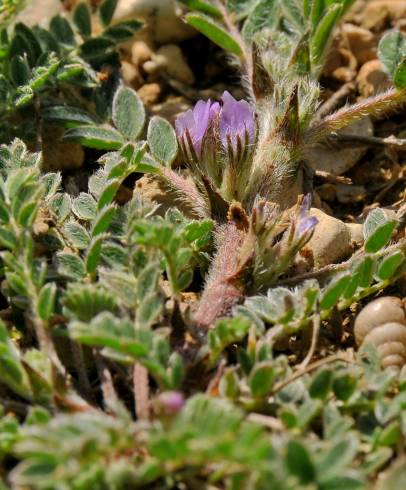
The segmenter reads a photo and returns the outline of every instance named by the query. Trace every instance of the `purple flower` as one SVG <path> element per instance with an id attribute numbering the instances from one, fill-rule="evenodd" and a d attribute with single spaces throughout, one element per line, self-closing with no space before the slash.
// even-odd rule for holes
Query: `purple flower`
<path id="1" fill-rule="evenodd" d="M 309 216 L 309 212 L 311 204 L 311 194 L 307 194 L 304 198 L 300 206 L 297 220 L 296 225 L 296 236 L 301 237 L 313 231 L 315 227 L 318 223 L 318 219 L 313 216 Z"/>
<path id="2" fill-rule="evenodd" d="M 254 111 L 248 102 L 242 100 L 238 101 L 226 90 L 221 97 L 223 104 L 220 116 L 220 121 L 219 125 L 221 141 L 224 149 L 228 150 L 230 146 L 234 156 L 240 151 L 239 146 L 241 146 L 254 143 L 255 133 L 255 122 Z"/>
<path id="3" fill-rule="evenodd" d="M 299 221 L 297 226 L 296 231 L 299 236 L 303 236 L 305 233 L 310 232 L 313 230 L 318 223 L 318 219 L 313 216 L 309 216 Z"/>
<path id="4" fill-rule="evenodd" d="M 179 116 L 178 117 L 175 122 L 176 131 L 181 145 L 184 151 L 189 150 L 187 153 L 192 158 L 194 153 L 199 158 L 201 157 L 202 149 L 202 143 L 210 124 L 220 111 L 220 106 L 218 102 L 212 103 L 210 99 L 206 101 L 201 100 L 197 102 L 193 109 L 190 109 Z"/>

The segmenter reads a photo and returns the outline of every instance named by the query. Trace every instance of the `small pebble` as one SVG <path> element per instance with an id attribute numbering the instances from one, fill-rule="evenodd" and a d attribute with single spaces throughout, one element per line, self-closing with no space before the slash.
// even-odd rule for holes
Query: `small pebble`
<path id="1" fill-rule="evenodd" d="M 378 59 L 374 59 L 365 63 L 360 69 L 356 80 L 357 82 L 359 91 L 363 97 L 368 97 L 377 94 L 390 88 L 392 84 L 387 74 L 383 70 L 381 63 Z"/>
<path id="2" fill-rule="evenodd" d="M 148 83 L 140 87 L 137 92 L 142 101 L 146 105 L 151 105 L 157 103 L 160 97 L 161 93 L 161 86 L 157 83 Z"/>
<path id="3" fill-rule="evenodd" d="M 375 37 L 372 32 L 368 30 L 350 23 L 347 23 L 342 26 L 342 33 L 349 45 L 351 51 L 356 58 L 359 64 L 363 64 L 371 60 L 376 58 L 377 48 Z"/>
<path id="4" fill-rule="evenodd" d="M 139 19 L 145 22 L 147 30 L 152 41 L 161 44 L 173 42 L 178 42 L 193 37 L 197 32 L 182 20 L 175 0 L 119 0 L 114 16 L 114 21 L 119 22 L 130 19 Z"/>
<path id="5" fill-rule="evenodd" d="M 131 59 L 132 63 L 136 66 L 140 66 L 144 63 L 152 58 L 153 53 L 151 47 L 145 41 L 139 40 L 133 43 L 131 47 Z"/>
<path id="6" fill-rule="evenodd" d="M 333 217 L 316 208 L 311 208 L 310 215 L 316 217 L 319 221 L 315 228 L 314 234 L 310 240 L 305 246 L 300 253 L 304 257 L 312 258 L 314 268 L 317 269 L 326 265 L 336 263 L 348 257 L 352 252 L 350 232 L 344 222 Z"/>
<path id="7" fill-rule="evenodd" d="M 121 65 L 122 73 L 123 78 L 127 84 L 132 85 L 141 83 L 142 78 L 137 68 L 132 64 L 127 61 L 123 60 Z"/>

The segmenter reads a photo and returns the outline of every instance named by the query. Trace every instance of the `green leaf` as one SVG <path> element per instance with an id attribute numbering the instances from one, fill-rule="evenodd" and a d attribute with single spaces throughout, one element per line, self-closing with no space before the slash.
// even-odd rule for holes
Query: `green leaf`
<path id="1" fill-rule="evenodd" d="M 122 135 L 131 141 L 134 141 L 140 133 L 145 123 L 145 109 L 140 99 L 135 91 L 127 87 L 121 86 L 116 92 L 113 100 L 112 117 L 115 125 Z"/>
<path id="2" fill-rule="evenodd" d="M 6 275 L 6 279 L 8 284 L 15 294 L 18 294 L 22 296 L 26 296 L 28 295 L 27 286 L 26 282 L 22 276 L 16 273 L 12 272 L 7 272 Z"/>
<path id="3" fill-rule="evenodd" d="M 91 15 L 89 7 L 86 2 L 80 2 L 76 7 L 73 13 L 73 20 L 78 30 L 82 36 L 86 37 L 91 35 Z"/>
<path id="4" fill-rule="evenodd" d="M 218 321 L 213 329 L 209 331 L 207 341 L 209 349 L 211 352 L 211 357 L 215 360 L 227 346 L 235 342 L 241 341 L 248 333 L 251 323 L 247 318 L 241 316 L 237 316 L 229 319 L 222 319 Z"/>
<path id="5" fill-rule="evenodd" d="M 185 15 L 185 21 L 223 49 L 241 57 L 243 56 L 243 50 L 239 43 L 225 30 L 221 26 L 216 23 L 209 17 L 202 14 L 191 14 L 193 13 Z"/>
<path id="6" fill-rule="evenodd" d="M 126 319 L 121 319 L 115 318 L 110 312 L 102 312 L 90 321 L 85 323 L 79 322 L 71 322 L 69 326 L 70 334 L 73 338 L 84 344 L 89 345 L 110 348 L 120 353 L 127 354 L 136 359 L 147 356 L 150 350 L 151 345 L 149 345 L 151 332 L 147 331 L 142 332 L 146 341 L 145 343 L 135 338 L 135 330 L 133 324 Z"/>
<path id="7" fill-rule="evenodd" d="M 0 246 L 3 247 L 7 248 L 11 250 L 14 250 L 17 245 L 17 241 L 13 233 L 7 229 L 3 227 L 0 227 Z"/>
<path id="8" fill-rule="evenodd" d="M 330 478 L 323 481 L 319 488 L 326 490 L 365 490 L 366 486 L 365 478 L 360 475 L 351 473 L 348 471 L 349 474 L 345 475 L 335 475 Z"/>
<path id="9" fill-rule="evenodd" d="M 192 221 L 186 225 L 182 231 L 182 235 L 184 239 L 195 247 L 199 249 L 205 246 L 209 243 L 214 226 L 214 222 L 210 219 L 206 219 L 208 220 Z"/>
<path id="10" fill-rule="evenodd" d="M 42 181 L 44 184 L 45 190 L 45 194 L 43 198 L 48 199 L 55 195 L 61 185 L 62 181 L 62 176 L 60 172 L 49 172 L 43 176 Z"/>
<path id="11" fill-rule="evenodd" d="M 41 114 L 44 119 L 50 121 L 62 123 L 70 127 L 86 125 L 93 125 L 95 121 L 91 114 L 84 110 L 78 107 L 68 106 L 60 106 L 56 105 L 47 108 L 43 110 Z"/>
<path id="12" fill-rule="evenodd" d="M 116 212 L 116 208 L 114 205 L 110 205 L 103 208 L 103 209 L 98 215 L 93 225 L 92 232 L 92 236 L 96 236 L 100 234 L 105 232 L 108 228 Z"/>
<path id="13" fill-rule="evenodd" d="M 55 283 L 48 283 L 43 286 L 41 290 L 39 295 L 37 308 L 38 310 L 38 314 L 42 320 L 47 321 L 51 318 L 54 312 L 56 295 L 57 288 Z"/>
<path id="14" fill-rule="evenodd" d="M 22 22 L 16 22 L 14 29 L 14 39 L 18 38 L 24 40 L 25 47 L 23 50 L 28 59 L 30 66 L 34 66 L 42 53 L 41 47 L 38 41 L 31 28 Z M 10 50 L 10 54 L 14 54 L 11 46 Z"/>
<path id="15" fill-rule="evenodd" d="M 177 352 L 173 352 L 170 357 L 168 361 L 168 377 L 171 384 L 169 387 L 175 390 L 180 389 L 185 377 L 185 368 L 183 360 L 181 356 Z"/>
<path id="16" fill-rule="evenodd" d="M 65 277 L 76 280 L 80 280 L 86 275 L 85 266 L 84 262 L 77 255 L 70 253 L 65 252 L 61 252 L 57 254 L 58 273 Z"/>
<path id="17" fill-rule="evenodd" d="M 279 2 L 283 13 L 286 18 L 294 27 L 297 32 L 303 34 L 305 29 L 304 22 L 303 13 L 299 4 L 296 0 L 284 0 L 283 2 Z"/>
<path id="18" fill-rule="evenodd" d="M 396 218 L 387 215 L 383 209 L 376 208 L 369 213 L 364 225 L 364 232 L 365 242 L 364 247 L 366 252 L 370 253 L 374 253 L 380 250 L 388 243 L 397 224 Z"/>
<path id="19" fill-rule="evenodd" d="M 309 387 L 309 393 L 311 397 L 316 399 L 325 400 L 329 393 L 332 385 L 333 372 L 328 369 L 321 369 L 313 378 L 311 383 Z"/>
<path id="20" fill-rule="evenodd" d="M 99 14 L 102 25 L 106 27 L 111 23 L 113 16 L 117 6 L 118 0 L 104 0 L 100 5 L 99 10 Z"/>
<path id="21" fill-rule="evenodd" d="M 272 30 L 276 28 L 280 19 L 280 6 L 278 0 L 260 0 L 255 7 L 250 13 L 246 21 L 245 21 L 242 33 L 245 39 L 251 40 L 256 33 L 261 31 L 264 29 L 268 29 Z"/>
<path id="22" fill-rule="evenodd" d="M 21 396 L 30 399 L 31 393 L 28 382 L 27 376 L 20 361 L 20 357 L 16 348 L 9 338 L 6 327 L 2 321 L 0 321 L 0 360 L 2 367 L 0 371 L 0 380 L 16 393 Z"/>
<path id="23" fill-rule="evenodd" d="M 114 49 L 115 45 L 114 41 L 108 38 L 101 36 L 87 39 L 80 47 L 80 53 L 84 59 L 90 62 L 99 62 L 105 58 L 107 54 Z"/>
<path id="24" fill-rule="evenodd" d="M 14 95 L 13 102 L 15 106 L 15 107 L 20 108 L 28 104 L 32 101 L 34 97 L 34 93 L 31 87 L 27 86 L 22 86 L 17 89 Z"/>
<path id="25" fill-rule="evenodd" d="M 406 88 L 406 60 L 403 60 L 399 65 L 395 71 L 393 78 L 394 83 L 395 87 L 399 89 L 403 89 Z"/>
<path id="26" fill-rule="evenodd" d="M 137 279 L 137 285 L 136 296 L 138 301 L 142 301 L 143 298 L 150 294 L 154 293 L 157 288 L 160 271 L 159 267 L 157 263 L 152 262 L 143 268 Z"/>
<path id="27" fill-rule="evenodd" d="M 218 8 L 211 4 L 207 2 L 200 0 L 178 0 L 185 5 L 190 9 L 196 11 L 215 17 L 222 18 L 222 13 Z"/>
<path id="28" fill-rule="evenodd" d="M 15 56 L 11 59 L 10 66 L 10 76 L 12 81 L 16 86 L 20 86 L 25 85 L 28 81 L 30 77 L 31 71 L 28 64 L 27 60 L 21 56 Z"/>
<path id="29" fill-rule="evenodd" d="M 144 297 L 139 306 L 137 310 L 136 319 L 137 323 L 140 327 L 144 329 L 148 329 L 158 318 L 163 308 L 162 300 L 160 296 L 156 292 Z"/>
<path id="30" fill-rule="evenodd" d="M 334 379 L 332 387 L 335 395 L 339 400 L 346 401 L 352 396 L 356 389 L 357 385 L 357 379 L 349 373 L 340 374 Z"/>
<path id="31" fill-rule="evenodd" d="M 119 179 L 115 179 L 110 181 L 109 182 L 104 188 L 99 198 L 98 205 L 98 209 L 100 210 L 104 208 L 106 206 L 110 205 L 113 200 L 114 199 L 119 188 L 121 184 L 121 182 Z"/>
<path id="32" fill-rule="evenodd" d="M 177 278 L 176 281 L 176 291 L 182 291 L 188 287 L 191 283 L 193 279 L 193 270 L 189 269 L 180 274 Z"/>
<path id="33" fill-rule="evenodd" d="M 369 256 L 365 256 L 361 263 L 358 266 L 356 271 L 359 276 L 359 286 L 364 287 L 364 288 L 369 287 L 372 281 L 375 268 L 375 261 L 373 257 Z"/>
<path id="34" fill-rule="evenodd" d="M 84 68 L 81 64 L 77 63 L 72 63 L 70 64 L 66 64 L 60 67 L 56 75 L 57 80 L 63 82 L 70 82 L 74 80 L 77 80 L 80 76 L 84 74 Z"/>
<path id="35" fill-rule="evenodd" d="M 101 127 L 88 125 L 90 126 L 81 126 L 67 130 L 64 135 L 64 140 L 69 141 L 78 141 L 84 146 L 91 148 L 102 150 L 117 150 L 124 144 L 124 140 L 119 132 L 112 128 L 108 127 Z"/>
<path id="36" fill-rule="evenodd" d="M 400 266 L 404 261 L 405 257 L 403 251 L 397 251 L 385 257 L 381 262 L 378 267 L 377 273 L 378 277 L 382 280 L 386 280 L 393 277 Z"/>
<path id="37" fill-rule="evenodd" d="M 99 263 L 103 242 L 106 237 L 103 235 L 99 235 L 93 239 L 88 249 L 86 259 L 86 269 L 87 273 L 91 274 L 95 272 L 97 267 Z"/>
<path id="38" fill-rule="evenodd" d="M 270 392 L 274 383 L 275 377 L 275 371 L 272 363 L 268 362 L 262 362 L 255 365 L 249 377 L 248 382 L 251 393 L 253 397 L 257 398 L 267 396 Z"/>
<path id="39" fill-rule="evenodd" d="M 381 430 L 376 441 L 378 446 L 385 446 L 392 447 L 396 445 L 402 436 L 400 426 L 398 421 L 394 421 Z"/>
<path id="40" fill-rule="evenodd" d="M 355 265 L 352 269 L 351 279 L 346 290 L 344 294 L 344 298 L 351 299 L 355 294 L 358 288 L 359 287 L 364 288 L 369 287 L 373 280 L 375 269 L 375 260 L 371 255 L 366 255 L 359 263 Z"/>
<path id="41" fill-rule="evenodd" d="M 29 85 L 33 91 L 38 91 L 44 87 L 48 84 L 52 83 L 52 78 L 55 73 L 60 65 L 60 61 L 58 60 L 52 64 L 48 66 L 43 66 L 45 67 L 40 66 L 34 69 L 31 75 L 31 79 L 29 81 Z"/>
<path id="42" fill-rule="evenodd" d="M 319 22 L 317 27 L 310 41 L 310 50 L 312 63 L 316 65 L 320 64 L 323 59 L 330 37 L 335 26 L 340 17 L 342 10 L 340 5 L 332 5 Z"/>
<path id="43" fill-rule="evenodd" d="M 387 32 L 380 40 L 378 48 L 378 56 L 385 71 L 392 77 L 394 77 L 396 71 L 406 54 L 406 37 L 398 30 Z"/>
<path id="44" fill-rule="evenodd" d="M 299 482 L 305 485 L 314 482 L 316 477 L 316 473 L 314 465 L 309 452 L 301 443 L 292 440 L 288 442 L 286 458 L 286 464 L 289 471 L 298 478 Z"/>
<path id="45" fill-rule="evenodd" d="M 74 32 L 69 22 L 65 18 L 60 15 L 56 15 L 51 19 L 50 24 L 50 31 L 59 42 L 68 46 L 72 47 L 76 45 Z"/>
<path id="46" fill-rule="evenodd" d="M 240 392 L 239 381 L 236 371 L 235 367 L 227 367 L 220 381 L 219 386 L 219 391 L 222 396 L 228 398 L 233 399 L 237 398 Z"/>
<path id="47" fill-rule="evenodd" d="M 73 246 L 74 247 L 81 250 L 86 249 L 90 242 L 90 237 L 88 232 L 83 226 L 76 222 L 69 222 L 64 225 L 64 232 L 66 236 Z"/>
<path id="48" fill-rule="evenodd" d="M 79 219 L 86 220 L 95 220 L 97 213 L 97 206 L 96 202 L 93 197 L 89 194 L 82 192 L 74 200 L 72 204 L 72 209 L 75 214 Z"/>
<path id="49" fill-rule="evenodd" d="M 341 476 L 343 471 L 353 460 L 357 454 L 358 444 L 356 438 L 347 436 L 347 438 L 334 443 L 330 449 L 324 451 L 319 462 L 318 463 L 317 468 L 323 482 L 332 480 L 339 475 Z M 323 484 L 322 486 L 323 490 L 325 488 Z M 326 488 L 330 488 L 329 484 Z"/>
<path id="50" fill-rule="evenodd" d="M 316 29 L 319 23 L 319 22 L 323 15 L 325 10 L 325 0 L 315 0 L 308 2 L 310 3 L 310 18 L 313 29 Z M 307 16 L 309 12 L 306 12 L 309 9 L 305 9 L 305 12 L 306 17 Z"/>
<path id="51" fill-rule="evenodd" d="M 77 284 L 77 283 L 70 286 L 67 291 L 64 298 L 63 303 L 70 316 L 81 321 L 89 322 L 100 313 L 107 311 L 113 313 L 117 310 L 117 306 L 114 295 L 102 288 L 92 284 Z"/>
<path id="52" fill-rule="evenodd" d="M 351 279 L 351 275 L 347 274 L 342 276 L 337 279 L 332 281 L 325 290 L 322 295 L 320 302 L 320 308 L 323 310 L 330 310 L 337 303 L 340 298 L 344 293 Z"/>
<path id="53" fill-rule="evenodd" d="M 178 148 L 177 140 L 175 132 L 171 124 L 164 119 L 158 116 L 155 116 L 151 118 L 148 128 L 148 135 L 147 137 L 149 148 L 153 156 L 163 165 L 170 167 L 177 154 Z"/>
<path id="54" fill-rule="evenodd" d="M 70 213 L 71 207 L 71 200 L 70 196 L 66 193 L 56 193 L 50 200 L 48 204 L 50 209 L 57 217 L 58 221 L 62 222 L 67 218 Z"/>
<path id="55" fill-rule="evenodd" d="M 135 32 L 141 28 L 143 24 L 135 20 L 129 20 L 113 25 L 106 29 L 103 33 L 103 37 L 107 38 L 115 43 L 120 43 L 125 41 L 133 37 Z"/>

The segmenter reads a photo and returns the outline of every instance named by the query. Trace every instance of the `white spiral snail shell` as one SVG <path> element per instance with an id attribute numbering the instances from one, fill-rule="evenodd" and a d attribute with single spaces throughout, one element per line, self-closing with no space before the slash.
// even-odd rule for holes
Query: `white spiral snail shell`
<path id="1" fill-rule="evenodd" d="M 377 350 L 381 363 L 384 368 L 390 367 L 396 369 L 401 369 L 406 363 L 406 314 L 403 302 L 398 298 L 389 296 L 376 299 L 363 308 L 357 317 L 354 324 L 354 334 L 357 345 L 370 344 L 374 345 Z"/>

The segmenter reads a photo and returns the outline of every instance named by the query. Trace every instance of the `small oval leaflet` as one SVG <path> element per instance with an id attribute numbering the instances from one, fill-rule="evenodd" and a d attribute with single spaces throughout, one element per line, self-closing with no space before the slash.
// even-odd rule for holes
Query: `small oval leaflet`
<path id="1" fill-rule="evenodd" d="M 135 91 L 129 88 L 122 86 L 115 93 L 113 101 L 112 116 L 114 124 L 123 136 L 131 141 L 134 141 L 140 133 L 145 123 L 145 109 L 139 97 Z"/>
<path id="2" fill-rule="evenodd" d="M 147 137 L 150 150 L 153 156 L 162 164 L 169 167 L 177 155 L 178 147 L 175 131 L 170 123 L 164 119 L 158 116 L 154 116 L 150 121 L 148 128 L 148 137 Z"/>

